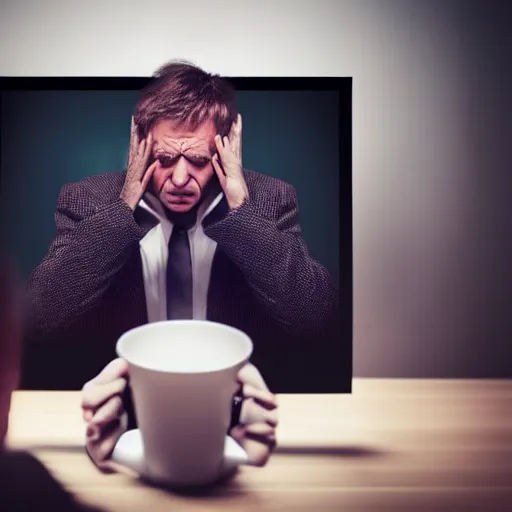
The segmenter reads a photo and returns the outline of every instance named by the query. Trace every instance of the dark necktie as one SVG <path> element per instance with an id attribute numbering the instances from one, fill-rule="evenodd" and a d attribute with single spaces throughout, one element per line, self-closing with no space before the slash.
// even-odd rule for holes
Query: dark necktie
<path id="1" fill-rule="evenodd" d="M 184 319 L 193 319 L 192 300 L 192 268 L 190 247 L 187 230 L 187 226 L 175 224 L 172 231 L 168 246 L 167 281 L 167 315 L 169 320 Z"/>

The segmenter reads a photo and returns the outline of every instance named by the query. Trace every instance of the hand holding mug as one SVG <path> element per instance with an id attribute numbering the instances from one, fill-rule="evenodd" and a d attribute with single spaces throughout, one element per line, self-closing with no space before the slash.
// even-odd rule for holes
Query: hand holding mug
<path id="1" fill-rule="evenodd" d="M 276 446 L 276 429 L 278 424 L 277 403 L 275 396 L 269 390 L 263 378 L 257 368 L 248 362 L 238 373 L 238 381 L 242 387 L 243 400 L 240 417 L 239 424 L 231 429 L 230 434 L 245 450 L 251 463 L 256 466 L 264 466 Z"/>
<path id="2" fill-rule="evenodd" d="M 127 385 L 128 365 L 123 359 L 117 358 L 109 363 L 97 376 L 83 386 L 82 391 L 82 404 L 83 418 L 87 425 L 86 434 L 86 449 L 93 462 L 100 468 L 109 469 L 108 461 L 119 438 L 127 429 L 128 420 L 122 399 L 122 395 Z"/>
<path id="3" fill-rule="evenodd" d="M 112 469 L 109 460 L 117 442 L 127 428 L 128 420 L 122 399 L 123 393 L 127 385 L 128 365 L 124 359 L 118 358 L 109 363 L 97 376 L 82 387 L 82 404 L 83 418 L 87 425 L 86 434 L 86 449 L 93 462 L 101 469 Z M 276 445 L 275 432 L 277 425 L 277 403 L 275 397 L 269 390 L 260 373 L 254 365 L 248 363 L 238 373 L 238 381 L 242 388 L 243 400 L 240 416 L 240 423 L 231 429 L 230 434 L 246 451 L 250 462 L 257 467 L 265 465 Z"/>

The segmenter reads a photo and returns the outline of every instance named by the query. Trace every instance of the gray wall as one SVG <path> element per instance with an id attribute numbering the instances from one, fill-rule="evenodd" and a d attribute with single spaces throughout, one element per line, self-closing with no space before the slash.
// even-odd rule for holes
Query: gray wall
<path id="1" fill-rule="evenodd" d="M 341 0 L 253 0 L 192 3 L 148 0 L 128 9 L 124 2 L 90 1 L 77 8 L 79 2 L 3 1 L 0 16 L 0 75 L 147 75 L 170 57 L 185 57 L 210 70 L 232 76 L 305 75 L 354 76 L 354 216 L 355 300 L 354 375 L 381 377 L 421 376 L 444 377 L 511 376 L 512 317 L 509 304 L 512 272 L 511 216 L 507 202 L 511 185 L 511 109 L 509 95 L 512 90 L 510 15 L 500 2 Z"/>

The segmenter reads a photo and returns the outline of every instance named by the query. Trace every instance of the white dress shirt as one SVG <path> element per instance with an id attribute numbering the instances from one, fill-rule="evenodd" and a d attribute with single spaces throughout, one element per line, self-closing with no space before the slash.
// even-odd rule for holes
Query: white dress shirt
<path id="1" fill-rule="evenodd" d="M 147 210 L 158 219 L 159 223 L 150 230 L 139 243 L 142 262 L 144 287 L 147 309 L 148 323 L 167 320 L 167 309 L 166 272 L 168 256 L 168 243 L 173 229 L 173 225 L 166 215 L 164 207 L 157 198 L 150 193 L 146 193 L 138 206 Z M 205 235 L 201 222 L 218 204 L 224 196 L 222 192 L 215 197 L 206 200 L 199 206 L 196 223 L 188 232 L 191 254 L 193 282 L 193 319 L 205 320 L 207 313 L 207 297 L 213 260 L 217 243 Z"/>

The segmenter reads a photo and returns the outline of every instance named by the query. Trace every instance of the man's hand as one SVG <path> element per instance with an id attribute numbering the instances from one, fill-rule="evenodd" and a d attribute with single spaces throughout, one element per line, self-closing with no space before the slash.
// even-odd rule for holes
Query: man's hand
<path id="1" fill-rule="evenodd" d="M 139 141 L 138 129 L 132 116 L 130 143 L 127 172 L 124 185 L 120 197 L 133 211 L 135 209 L 143 195 L 151 178 L 158 161 L 155 161 L 148 169 L 148 162 L 152 153 L 153 141 L 151 131 L 145 139 Z"/>
<path id="2" fill-rule="evenodd" d="M 83 386 L 82 393 L 82 403 L 83 417 L 87 424 L 86 437 L 86 449 L 94 463 L 100 468 L 109 469 L 109 459 L 120 436 L 126 431 L 128 421 L 121 398 L 127 384 L 128 368 L 127 362 L 120 357 L 111 362 L 94 378 Z"/>
<path id="3" fill-rule="evenodd" d="M 264 466 L 268 460 L 276 445 L 275 431 L 278 424 L 276 397 L 269 390 L 260 373 L 255 366 L 249 363 L 242 368 L 238 375 L 238 380 L 243 387 L 242 392 L 244 396 L 240 417 L 240 423 L 231 430 L 230 435 L 245 449 L 252 464 L 259 466 Z"/>
<path id="4" fill-rule="evenodd" d="M 112 470 L 109 460 L 117 441 L 127 428 L 127 417 L 121 397 L 127 384 L 128 365 L 125 360 L 118 358 L 109 363 L 96 377 L 84 385 L 82 393 L 82 402 L 83 418 L 87 424 L 86 449 L 94 463 L 101 469 Z M 246 451 L 253 465 L 264 466 L 276 445 L 275 430 L 277 426 L 277 405 L 274 395 L 270 393 L 259 371 L 251 364 L 247 364 L 240 371 L 237 378 L 242 387 L 244 397 L 240 417 L 240 423 L 231 430 L 230 434 Z"/>
<path id="5" fill-rule="evenodd" d="M 225 195 L 230 209 L 232 210 L 239 207 L 249 196 L 247 185 L 244 178 L 242 168 L 242 151 L 241 147 L 242 135 L 242 119 L 239 113 L 237 119 L 233 124 L 228 137 L 221 138 L 220 134 L 215 136 L 215 142 L 218 153 L 213 156 L 212 160 L 212 164 L 216 172 Z"/>

